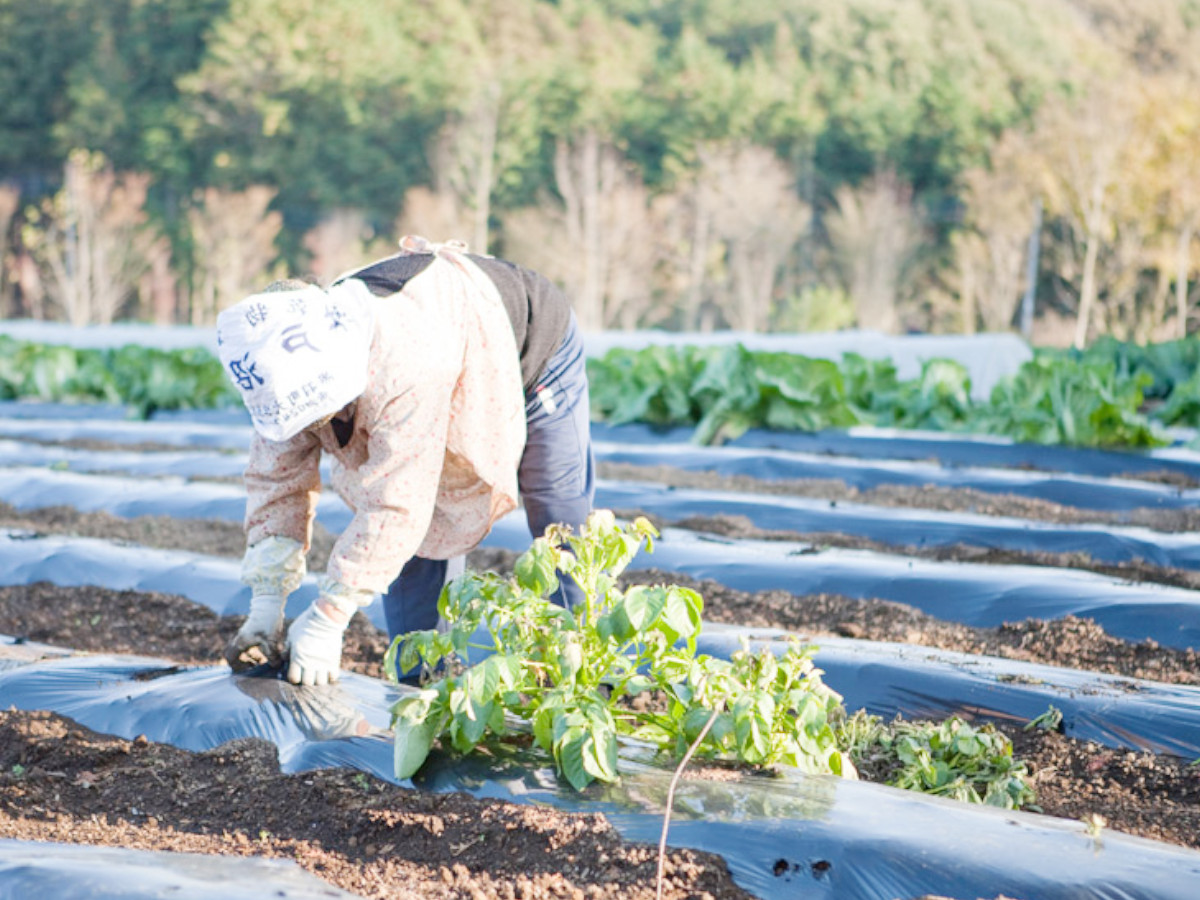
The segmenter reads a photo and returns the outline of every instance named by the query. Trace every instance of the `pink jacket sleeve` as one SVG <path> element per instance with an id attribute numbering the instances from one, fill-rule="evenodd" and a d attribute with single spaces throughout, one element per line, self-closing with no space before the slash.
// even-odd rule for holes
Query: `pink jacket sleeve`
<path id="1" fill-rule="evenodd" d="M 326 571 L 329 577 L 353 589 L 383 593 L 422 544 L 434 512 L 445 455 L 445 438 L 449 425 L 450 405 L 448 384 L 437 390 L 402 390 L 375 412 L 359 409 L 368 416 L 362 425 L 368 433 L 368 453 L 351 484 L 343 486 L 342 493 L 354 509 L 356 515 L 336 542 Z"/>
<path id="2" fill-rule="evenodd" d="M 311 543 L 311 525 L 315 512 L 316 500 L 321 488 L 319 467 L 321 447 L 317 438 L 305 431 L 284 442 L 270 442 L 255 434 L 250 445 L 249 460 L 244 476 L 247 498 L 245 525 L 248 546 L 253 546 L 265 538 L 273 536 L 286 537 L 301 542 L 306 553 Z"/>

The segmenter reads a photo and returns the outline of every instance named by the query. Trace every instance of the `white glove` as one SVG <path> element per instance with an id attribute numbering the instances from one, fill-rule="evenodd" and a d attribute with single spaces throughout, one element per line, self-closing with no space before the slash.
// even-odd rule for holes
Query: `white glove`
<path id="1" fill-rule="evenodd" d="M 359 604 L 347 599 L 324 595 L 316 600 L 295 620 L 287 631 L 288 681 L 294 684 L 319 685 L 336 682 L 340 676 L 341 656 L 344 633 Z"/>
<path id="2" fill-rule="evenodd" d="M 223 655 L 235 673 L 264 664 L 279 667 L 282 661 L 281 645 L 286 597 L 300 585 L 306 573 L 306 562 L 302 543 L 293 539 L 277 536 L 271 536 L 248 548 L 242 561 L 242 581 L 251 587 L 253 591 L 248 617 L 236 636 L 227 644 Z"/>
<path id="3" fill-rule="evenodd" d="M 281 665 L 282 657 L 281 641 L 283 629 L 285 597 L 271 594 L 258 594 L 251 599 L 249 614 L 239 631 L 227 644 L 223 655 L 234 672 L 240 672 L 264 664 L 277 668 Z"/>

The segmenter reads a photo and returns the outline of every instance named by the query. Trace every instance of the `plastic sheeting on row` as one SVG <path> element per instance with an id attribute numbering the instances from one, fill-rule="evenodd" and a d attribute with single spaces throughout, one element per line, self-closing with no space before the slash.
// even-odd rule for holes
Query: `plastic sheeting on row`
<path id="1" fill-rule="evenodd" d="M 597 461 L 643 466 L 661 466 L 733 476 L 741 475 L 766 480 L 799 479 L 837 480 L 862 491 L 883 485 L 934 486 L 1022 496 L 1087 509 L 1117 511 L 1145 508 L 1170 509 L 1189 508 L 1200 504 L 1200 491 L 1136 480 L 1043 473 L 1011 469 L 942 466 L 918 461 L 863 460 L 775 450 L 730 447 L 710 448 L 671 443 L 649 445 L 596 442 L 595 449 Z M 239 477 L 248 461 L 245 453 L 229 451 L 221 453 L 196 449 L 148 453 L 129 451 L 84 449 L 11 440 L 0 441 L 0 465 L 53 466 L 82 472 L 113 472 L 190 477 Z M 140 432 L 127 427 L 117 436 L 130 443 Z M 94 438 L 99 420 L 91 420 L 80 430 Z M 53 429 L 69 441 L 70 430 L 58 422 Z M 323 458 L 323 468 L 328 473 L 328 460 Z"/>
<path id="2" fill-rule="evenodd" d="M 1200 489 L 1187 489 L 1130 478 L 1106 478 L 1066 473 L 1052 474 L 1030 470 L 959 466 L 949 467 L 917 460 L 868 460 L 794 451 L 726 446 L 715 448 L 668 442 L 653 444 L 625 444 L 603 441 L 595 443 L 596 455 L 599 461 L 641 466 L 661 466 L 733 476 L 745 476 L 763 480 L 810 479 L 835 480 L 864 491 L 886 485 L 964 489 L 1038 499 L 1084 509 L 1119 511 L 1143 508 L 1174 509 L 1200 506 Z"/>
<path id="3" fill-rule="evenodd" d="M 167 516 L 183 519 L 212 520 L 242 523 L 245 514 L 246 494 L 241 485 L 189 481 L 171 475 L 151 480 L 50 470 L 26 466 L 12 466 L 0 470 L 0 499 L 18 509 L 31 509 L 65 504 L 81 512 L 103 511 L 120 517 Z M 336 531 L 340 531 L 351 520 L 351 513 L 342 500 L 330 490 L 320 496 L 317 509 L 318 519 Z"/>
<path id="4" fill-rule="evenodd" d="M 0 400 L 0 419 L 43 419 L 58 420 L 69 419 L 120 420 L 143 420 L 143 416 L 135 407 L 102 403 L 74 403 L 27 400 Z M 154 410 L 148 418 L 156 422 L 165 421 L 216 424 L 228 426 L 250 426 L 251 421 L 245 407 L 239 403 L 228 407 L 197 409 Z"/>
<path id="5" fill-rule="evenodd" d="M 32 897 L 83 898 L 90 900 L 157 900 L 167 897 L 177 900 L 261 900 L 265 895 L 286 900 L 349 900 L 357 896 L 325 883 L 289 860 L 145 851 L 121 848 L 58 844 L 0 839 L 0 900 L 27 900 Z"/>
<path id="6" fill-rule="evenodd" d="M 763 898 L 849 898 L 908 897 L 926 894 L 978 897 L 1002 893 L 1017 897 L 1173 900 L 1193 897 L 1200 874 L 1200 853 L 1108 832 L 1099 840 L 1088 835 L 1082 823 L 968 805 L 849 780 L 785 772 L 774 778 L 745 774 L 724 782 L 686 780 L 678 786 L 669 843 L 721 854 L 740 885 Z M 0 690 L 17 708 L 47 710 L 68 716 L 93 730 L 203 750 L 242 736 L 276 741 L 283 770 L 292 772 L 327 766 L 347 766 L 393 781 L 390 738 L 361 725 L 383 719 L 398 689 L 352 674 L 328 688 L 300 688 L 275 679 L 233 676 L 225 667 L 180 669 L 153 660 L 128 657 L 90 657 L 40 663 L 0 672 Z M 596 785 L 581 796 L 563 785 L 537 756 L 527 753 L 503 760 L 435 754 L 411 784 L 435 792 L 466 791 L 475 795 L 526 803 L 545 803 L 569 811 L 603 812 L 627 839 L 653 843 L 660 832 L 671 767 L 652 764 L 644 752 L 627 745 L 622 752 L 624 776 L 618 785 Z"/>
<path id="7" fill-rule="evenodd" d="M 720 514 L 743 516 L 760 529 L 800 533 L 837 533 L 860 537 L 896 546 L 941 547 L 964 545 L 1021 552 L 1084 553 L 1099 561 L 1124 562 L 1139 559 L 1156 566 L 1200 569 L 1200 543 L 1193 534 L 1157 532 L 1144 527 L 1079 524 L 1064 525 L 1009 517 L 898 507 L 889 507 L 797 497 L 671 488 L 652 483 L 614 482 L 599 480 L 596 486 L 596 503 L 605 508 L 646 511 L 669 521 Z"/>
<path id="8" fill-rule="evenodd" d="M 809 498 L 668 488 L 658 484 L 602 481 L 597 482 L 596 504 L 605 508 L 646 511 L 669 521 L 716 514 L 743 515 L 759 528 L 804 533 L 837 532 L 900 546 L 942 547 L 960 544 L 1021 552 L 1085 553 L 1106 563 L 1140 560 L 1159 566 L 1200 569 L 1200 544 L 1193 535 L 1158 532 L 1138 526 L 1062 525 L 1004 517 L 836 502 Z M 82 511 L 102 510 L 118 516 L 158 515 L 242 521 L 246 498 L 241 486 L 183 482 L 170 475 L 151 481 L 12 465 L 0 472 L 0 498 L 18 508 L 32 508 L 66 503 Z M 349 523 L 351 513 L 334 492 L 327 490 L 321 495 L 317 518 L 337 533 Z M 5 454 L 0 441 L 0 460 Z"/>
<path id="9" fill-rule="evenodd" d="M 780 589 L 798 594 L 822 592 L 903 602 L 946 620 L 989 626 L 1026 618 L 1058 618 L 1067 614 L 1093 617 L 1113 635 L 1135 641 L 1151 638 L 1171 647 L 1200 647 L 1200 597 L 1194 592 L 1152 584 L 1126 584 L 1103 576 L 1067 569 L 932 562 L 891 555 L 831 550 L 816 552 L 807 545 L 698 536 L 682 530 L 669 528 L 653 559 L 641 567 L 668 568 L 745 591 Z M 185 518 L 214 518 L 241 522 L 245 499 L 239 487 L 177 482 L 166 492 L 162 484 L 26 468 L 0 471 L 0 498 L 19 508 L 67 503 L 80 510 L 99 509 L 121 515 L 167 514 Z M 531 537 L 519 512 L 499 522 L 484 543 L 520 552 L 527 548 Z M 318 505 L 318 519 L 336 534 L 349 522 L 350 511 L 328 491 Z"/>
<path id="10" fill-rule="evenodd" d="M 653 554 L 639 554 L 630 569 L 658 569 L 677 572 L 744 591 L 784 590 L 797 595 L 827 593 L 859 599 L 880 599 L 904 603 L 936 617 L 975 626 L 989 627 L 1029 618 L 1056 619 L 1068 615 L 1093 618 L 1112 635 L 1133 642 L 1152 639 L 1172 648 L 1200 648 L 1200 592 L 1149 583 L 1127 582 L 1088 572 L 1061 568 L 941 562 L 860 551 L 829 549 L 817 552 L 809 545 L 777 541 L 734 540 L 669 528 L 656 543 Z M 520 552 L 528 546 L 528 533 L 512 515 L 496 525 L 484 544 Z"/>
<path id="11" fill-rule="evenodd" d="M 161 478 L 169 476 L 184 478 L 241 478 L 248 459 L 245 454 L 190 450 L 145 452 L 133 450 L 86 450 L 68 446 L 33 443 L 0 439 L 0 467 L 41 467 L 79 473 L 118 473 L 125 475 Z"/>
<path id="12" fill-rule="evenodd" d="M 777 449 L 817 454 L 884 459 L 934 460 L 945 465 L 1027 467 L 1044 471 L 1062 471 L 1095 476 L 1137 475 L 1163 471 L 1176 472 L 1200 483 L 1200 451 L 1177 447 L 1142 450 L 1099 449 L 1017 443 L 1004 438 L 979 435 L 863 427 L 856 427 L 843 431 L 795 432 L 751 430 L 728 444 L 733 447 Z M 626 443 L 688 443 L 692 430 L 687 428 L 657 429 L 642 425 L 609 426 L 595 422 L 592 427 L 593 440 Z"/>
<path id="13" fill-rule="evenodd" d="M 911 717 L 955 714 L 1027 722 L 1054 705 L 1064 712 L 1068 734 L 1113 746 L 1136 748 L 1191 757 L 1200 756 L 1200 690 L 908 645 L 819 637 L 816 661 L 829 674 L 828 682 L 845 697 L 847 706 L 890 718 L 898 713 Z M 245 611 L 249 593 L 239 584 L 237 563 L 166 551 L 145 550 L 136 554 L 138 579 L 192 599 L 221 614 Z M 47 580 L 62 584 L 86 583 L 129 590 L 129 572 L 123 572 L 121 563 L 135 559 L 130 548 L 115 547 L 108 553 L 102 541 L 50 538 L 44 548 L 32 540 L 23 548 L 30 559 L 44 554 L 46 564 L 40 568 L 25 564 L 11 584 Z M 783 640 L 779 631 L 708 625 L 704 652 L 726 657 L 736 648 L 737 636 Z M 307 585 L 288 600 L 288 615 L 295 616 L 315 593 L 311 578 Z M 378 599 L 364 612 L 378 628 L 387 629 Z M 0 572 L 6 571 L 5 543 L 0 540 Z M 115 584 L 104 579 L 115 575 L 120 579 Z M 76 582 L 77 573 L 90 581 Z"/>
<path id="14" fill-rule="evenodd" d="M 153 549 L 133 545 L 115 544 L 98 539 L 55 536 L 37 536 L 30 533 L 0 529 L 0 584 L 9 585 L 31 584 L 43 581 L 67 587 L 94 586 L 108 589 L 165 593 L 184 597 L 223 615 L 245 615 L 249 610 L 250 588 L 240 582 L 240 560 L 224 559 L 185 551 Z M 288 599 L 285 614 L 294 618 L 317 596 L 316 577 L 310 574 Z M 377 625 L 383 622 L 381 606 L 377 600 L 366 612 Z"/>
<path id="15" fill-rule="evenodd" d="M 224 449 L 245 451 L 249 444 L 250 429 L 219 423 L 213 424 L 181 420 L 167 421 L 139 421 L 95 419 L 85 420 L 72 419 L 56 420 L 0 418 L 0 437 L 47 442 L 83 440 L 120 444 L 156 443 L 167 446 Z"/>
<path id="16" fill-rule="evenodd" d="M 981 435 L 858 427 L 843 431 L 799 432 L 752 430 L 722 448 L 706 448 L 710 453 L 725 450 L 776 450 L 815 456 L 836 456 L 861 459 L 933 461 L 943 466 L 1030 468 L 1036 470 L 1099 477 L 1175 472 L 1200 482 L 1200 450 L 1177 447 L 1148 450 L 1093 449 L 1016 443 L 1008 439 Z M 81 417 L 86 407 L 57 404 L 0 403 L 0 437 L 46 441 L 79 439 L 123 443 L 157 442 L 172 446 L 216 447 L 244 451 L 249 445 L 251 430 L 244 412 L 237 410 L 186 410 L 160 414 L 150 421 L 123 421 L 118 418 L 119 408 L 98 407 L 95 417 Z M 689 428 L 658 429 L 636 424 L 615 426 L 593 422 L 592 433 L 596 443 L 626 445 L 689 445 L 692 432 Z"/>
<path id="17" fill-rule="evenodd" d="M 817 553 L 807 546 L 788 543 L 721 539 L 669 528 L 653 559 L 641 566 L 674 569 L 696 578 L 708 578 L 743 591 L 782 589 L 798 594 L 824 592 L 902 602 L 947 620 L 989 626 L 1026 618 L 1058 618 L 1066 614 L 1093 617 L 1113 635 L 1135 642 L 1150 638 L 1172 647 L 1200 647 L 1200 597 L 1194 592 L 1151 584 L 1125 584 L 1105 577 L 1066 569 L 929 562 L 898 556 L 830 550 Z M 162 484 L 23 468 L 0 471 L 0 498 L 19 508 L 68 503 L 81 510 L 101 509 L 119 515 L 169 514 L 184 518 L 214 518 L 241 522 L 245 497 L 238 486 L 177 482 L 166 492 Z M 519 512 L 498 523 L 484 544 L 522 551 L 529 546 L 529 533 Z M 336 533 L 349 522 L 350 512 L 333 494 L 325 493 L 318 506 L 318 519 Z"/>

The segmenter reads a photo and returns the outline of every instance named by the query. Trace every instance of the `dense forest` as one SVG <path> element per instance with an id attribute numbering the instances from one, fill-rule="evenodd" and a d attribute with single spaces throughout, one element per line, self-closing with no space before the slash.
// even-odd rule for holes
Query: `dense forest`
<path id="1" fill-rule="evenodd" d="M 1137 341 L 1170 339 L 1200 329 L 1200 0 L 377 0 L 0 0 L 0 316 L 64 319 L 78 324 L 119 319 L 207 324 L 221 308 L 285 273 L 322 283 L 391 249 L 402 232 L 457 239 L 539 269 L 564 285 L 587 329 L 645 327 L 793 331 L 864 327 L 888 331 L 962 332 L 1019 329 L 1040 343 L 1083 345 L 1102 333 Z"/>

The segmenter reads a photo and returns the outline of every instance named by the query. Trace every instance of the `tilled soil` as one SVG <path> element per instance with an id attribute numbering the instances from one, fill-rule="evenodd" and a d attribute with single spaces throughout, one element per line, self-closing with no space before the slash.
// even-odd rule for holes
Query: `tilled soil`
<path id="1" fill-rule="evenodd" d="M 212 853 L 288 857 L 331 883 L 366 897 L 649 897 L 655 890 L 656 848 L 624 843 L 601 816 L 574 815 L 456 795 L 431 795 L 400 789 L 364 775 L 343 771 L 280 775 L 272 746 L 250 740 L 197 755 L 145 742 L 102 737 L 49 713 L 0 712 L 0 836 Z M 662 572 L 632 572 L 625 581 L 689 583 L 705 596 L 705 620 L 784 629 L 805 633 L 910 643 L 1181 684 L 1200 684 L 1196 653 L 1115 639 L 1089 619 L 1031 620 L 984 630 L 938 620 L 901 604 L 825 595 L 795 596 L 782 591 L 747 593 Z M 1184 846 L 1200 848 L 1200 768 L 1186 760 L 1115 750 L 1072 740 L 1058 733 L 1005 728 L 1029 768 L 1044 812 Z M 0 632 L 87 652 L 149 655 L 186 664 L 212 664 L 240 623 L 178 596 L 41 585 L 0 588 Z M 235 524 L 153 517 L 130 520 L 60 508 L 19 512 L 0 503 L 0 528 L 69 534 L 234 557 L 245 548 L 241 529 Z M 1105 521 L 1104 517 L 1036 501 L 919 489 L 863 491 L 806 483 L 787 492 L 888 505 L 971 510 L 1055 521 Z M 666 897 L 743 897 L 720 858 L 679 850 L 667 862 Z M 986 560 L 1092 568 L 1125 578 L 1199 587 L 1194 573 L 1166 572 L 1151 566 L 1098 566 L 1088 559 L 997 555 Z M 347 635 L 344 666 L 378 678 L 386 637 L 359 615 Z M 737 517 L 713 517 L 677 525 L 735 536 L 817 539 L 816 543 L 886 549 L 840 535 L 765 534 Z M 1169 531 L 1195 528 L 1195 510 L 1168 516 L 1154 510 L 1121 519 Z M 703 473 L 659 473 L 657 481 L 747 491 L 751 486 Z M 470 556 L 473 568 L 507 571 L 514 555 L 481 549 Z M 318 527 L 309 566 L 322 569 L 333 538 Z M 979 561 L 992 552 L 966 547 L 935 551 L 942 557 Z"/>
<path id="2" fill-rule="evenodd" d="M 233 741 L 205 753 L 191 753 L 138 738 L 131 741 L 97 734 L 52 713 L 0 711 L 0 837 L 163 851 L 285 858 L 340 888 L 368 898 L 634 898 L 654 898 L 657 884 L 657 848 L 625 842 L 602 815 L 563 813 L 541 807 L 477 799 L 464 794 L 432 794 L 404 789 L 346 769 L 280 774 L 274 745 L 260 740 Z M 734 885 L 721 858 L 685 850 L 672 850 L 666 860 L 664 888 L 667 897 L 739 900 L 750 896 Z"/>

